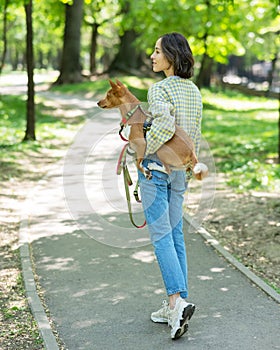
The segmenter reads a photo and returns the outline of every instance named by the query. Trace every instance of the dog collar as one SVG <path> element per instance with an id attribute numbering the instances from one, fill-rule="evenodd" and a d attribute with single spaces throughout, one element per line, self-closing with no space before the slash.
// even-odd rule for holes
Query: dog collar
<path id="1" fill-rule="evenodd" d="M 130 118 L 131 118 L 136 111 L 140 106 L 141 105 L 138 105 L 131 110 L 124 116 L 123 116 L 121 121 L 120 126 L 125 126 Z"/>

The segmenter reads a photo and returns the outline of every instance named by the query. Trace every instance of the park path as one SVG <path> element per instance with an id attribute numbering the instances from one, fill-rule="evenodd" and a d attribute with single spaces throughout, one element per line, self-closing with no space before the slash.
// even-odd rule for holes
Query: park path
<path id="1" fill-rule="evenodd" d="M 150 349 L 159 350 L 180 349 L 247 350 L 280 349 L 280 328 L 279 305 L 213 249 L 187 222 L 185 228 L 189 266 L 190 300 L 198 306 L 191 321 L 188 333 L 176 342 L 170 340 L 170 329 L 165 325 L 152 323 L 149 319 L 150 313 L 160 306 L 161 301 L 165 296 L 159 270 L 149 243 L 147 229 L 139 230 L 131 228 L 126 212 L 126 206 L 121 179 L 115 175 L 116 159 L 122 146 L 115 133 L 119 118 L 115 112 L 100 112 L 96 107 L 95 102 L 73 97 L 65 101 L 62 96 L 53 96 L 47 92 L 41 95 L 59 104 L 78 110 L 88 115 L 88 121 L 77 133 L 72 145 L 66 152 L 63 160 L 53 165 L 52 169 L 30 194 L 25 203 L 23 232 L 21 236 L 23 244 L 29 243 L 30 255 L 46 308 L 58 333 L 59 343 L 69 350 L 115 350 Z M 137 203 L 133 208 L 137 215 L 137 220 L 142 221 L 141 209 Z M 47 349 L 56 350 L 53 346 L 45 339 Z M 29 271 L 25 276 L 32 278 Z"/>

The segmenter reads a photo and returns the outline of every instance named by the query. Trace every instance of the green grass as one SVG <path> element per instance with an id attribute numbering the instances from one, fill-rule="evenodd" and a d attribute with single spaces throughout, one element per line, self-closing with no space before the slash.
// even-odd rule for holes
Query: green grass
<path id="1" fill-rule="evenodd" d="M 45 157 L 45 149 L 57 149 L 58 143 L 69 142 L 72 140 L 66 140 L 67 136 L 67 131 L 77 128 L 77 123 L 81 123 L 83 119 L 79 118 L 74 119 L 54 116 L 56 113 L 56 106 L 48 107 L 44 101 L 38 98 L 36 100 L 36 141 L 22 142 L 25 133 L 26 123 L 26 107 L 25 96 L 12 96 L 2 95 L 0 99 L 0 133 L 1 137 L 0 142 L 0 181 L 10 180 L 16 177 L 20 177 L 24 178 L 28 177 L 28 161 L 37 157 Z"/>
<path id="2" fill-rule="evenodd" d="M 208 141 L 215 160 L 217 171 L 225 173 L 229 185 L 236 191 L 243 192 L 252 190 L 261 191 L 280 191 L 280 167 L 276 164 L 278 136 L 278 100 L 259 97 L 246 96 L 238 92 L 229 90 L 223 91 L 215 89 L 209 90 L 203 89 L 202 92 L 204 108 L 202 130 L 204 138 Z M 9 168 L 20 154 L 28 150 L 38 152 L 44 147 L 56 147 L 53 143 L 54 138 L 60 137 L 62 131 L 72 126 L 67 119 L 52 116 L 55 108 L 45 107 L 44 102 L 39 100 L 36 107 L 37 121 L 37 132 L 38 142 L 20 143 L 24 135 L 25 123 L 25 103 L 22 97 L 3 96 L 0 101 L 0 130 L 2 137 L 0 141 L 0 150 L 6 150 L 0 154 L 1 167 L 4 161 Z M 52 87 L 52 91 L 71 95 L 78 94 L 91 98 L 97 98 L 104 96 L 109 87 L 108 79 L 102 78 L 95 81 Z M 112 79 L 118 79 L 127 85 L 130 90 L 142 101 L 146 101 L 148 88 L 154 81 L 149 78 L 145 79 L 132 76 L 119 76 Z M 8 172 L 1 176 L 10 176 Z"/>
<path id="3" fill-rule="evenodd" d="M 204 136 L 209 143 L 215 160 L 217 169 L 226 174 L 228 184 L 237 191 L 242 192 L 251 190 L 264 191 L 280 191 L 280 169 L 279 164 L 276 164 L 278 140 L 278 101 L 270 99 L 258 97 L 248 97 L 236 92 L 228 91 L 227 92 L 203 90 L 202 93 L 204 100 L 204 115 L 202 128 Z"/>
<path id="4" fill-rule="evenodd" d="M 280 288 L 275 284 L 277 283 L 273 283 L 266 279 L 264 279 L 265 282 L 279 294 L 280 294 Z"/>

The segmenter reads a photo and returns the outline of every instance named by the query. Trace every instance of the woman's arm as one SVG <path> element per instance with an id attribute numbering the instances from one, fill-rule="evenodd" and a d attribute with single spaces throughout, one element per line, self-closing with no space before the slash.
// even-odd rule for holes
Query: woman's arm
<path id="1" fill-rule="evenodd" d="M 169 100 L 168 95 L 164 88 L 155 83 L 150 89 L 148 93 L 149 112 L 151 113 L 152 117 L 152 125 L 146 136 L 147 147 L 146 148 L 146 155 L 155 153 L 164 143 L 171 139 L 175 132 L 175 124 L 174 107 Z"/>

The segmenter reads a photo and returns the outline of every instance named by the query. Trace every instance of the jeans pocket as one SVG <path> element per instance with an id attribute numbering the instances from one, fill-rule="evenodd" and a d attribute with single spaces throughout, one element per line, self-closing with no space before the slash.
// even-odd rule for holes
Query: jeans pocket
<path id="1" fill-rule="evenodd" d="M 169 175 L 160 171 L 154 170 L 150 171 L 152 172 L 152 179 L 154 178 L 155 181 L 154 181 L 156 184 L 156 181 L 160 181 L 160 182 L 162 181 L 167 182 L 167 181 L 169 177 Z"/>

